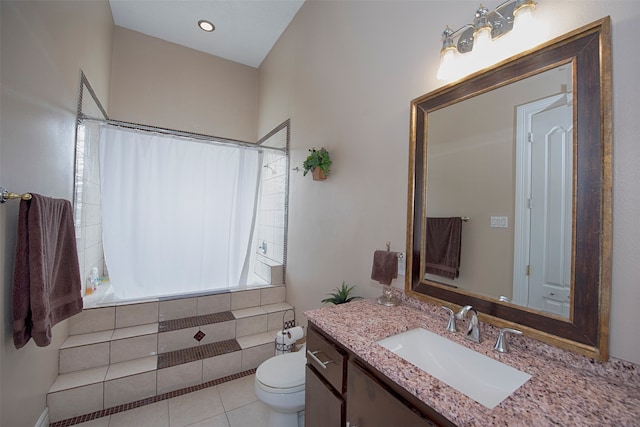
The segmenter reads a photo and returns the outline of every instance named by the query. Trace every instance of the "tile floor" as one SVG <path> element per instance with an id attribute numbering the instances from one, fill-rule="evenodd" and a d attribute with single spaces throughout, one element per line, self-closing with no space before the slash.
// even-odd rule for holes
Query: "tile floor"
<path id="1" fill-rule="evenodd" d="M 268 409 L 256 396 L 254 390 L 254 374 L 245 377 L 180 396 L 76 425 L 76 427 L 246 427 L 265 427 L 267 422 Z"/>

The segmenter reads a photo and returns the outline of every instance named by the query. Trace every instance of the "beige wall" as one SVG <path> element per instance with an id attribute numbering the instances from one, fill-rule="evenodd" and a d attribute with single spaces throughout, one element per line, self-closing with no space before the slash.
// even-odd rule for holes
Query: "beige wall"
<path id="1" fill-rule="evenodd" d="M 253 88 L 241 93 L 245 100 L 231 108 L 229 130 L 214 132 L 220 136 L 253 140 L 291 117 L 292 167 L 301 165 L 308 148 L 326 146 L 334 158 L 333 174 L 322 183 L 292 172 L 290 198 L 288 298 L 301 311 L 320 306 L 319 300 L 344 280 L 357 286 L 358 295 L 378 296 L 380 286 L 369 279 L 373 252 L 390 240 L 393 250 L 405 249 L 409 113 L 409 101 L 441 85 L 435 78 L 440 43 L 439 34 L 445 24 L 462 25 L 477 7 L 476 1 L 458 2 L 454 11 L 446 1 L 331 2 L 308 0 L 259 70 L 259 94 Z M 114 79 L 112 101 L 108 97 L 113 25 L 107 1 L 78 2 L 74 1 L 13 2 L 1 1 L 1 69 L 0 184 L 15 192 L 32 191 L 57 197 L 72 198 L 74 120 L 80 67 L 84 70 L 101 99 L 116 119 L 161 122 L 151 124 L 208 133 L 220 106 L 201 102 L 200 86 L 180 87 L 193 76 L 176 80 L 164 76 L 161 69 L 182 60 L 205 63 L 205 72 L 193 80 L 212 84 L 237 85 L 216 59 L 202 58 L 195 52 L 186 53 L 160 41 L 150 58 L 119 64 L 114 60 L 113 75 L 127 67 L 146 79 L 155 79 L 152 93 L 142 92 L 141 98 L 118 101 L 123 109 L 115 108 L 117 91 L 140 90 L 141 79 Z M 636 78 L 640 60 L 635 53 L 634 26 L 640 15 L 635 1 L 580 2 L 540 1 L 537 16 L 551 25 L 553 37 L 609 14 L 613 18 L 614 94 L 614 227 L 611 355 L 640 364 L 640 337 L 633 328 L 640 323 L 637 255 L 640 251 L 640 231 L 636 216 L 640 209 L 640 146 L 637 142 L 640 90 Z M 45 395 L 57 372 L 57 348 L 67 333 L 66 323 L 54 328 L 54 344 L 42 349 L 31 344 L 16 352 L 11 337 L 10 289 L 16 237 L 17 201 L 0 207 L 0 276 L 3 283 L 0 362 L 1 424 L 5 426 L 33 426 L 45 405 Z M 143 102 L 169 100 L 194 114 L 173 116 L 174 107 L 153 108 Z M 236 93 L 219 90 L 205 94 L 237 100 Z M 130 115 L 149 109 L 143 116 L 129 117 L 126 104 L 140 101 Z M 127 53 L 127 44 L 116 51 L 115 56 Z M 174 52 L 165 58 L 153 57 L 159 52 Z M 257 100 L 257 113 L 245 111 Z M 145 41 L 143 45 L 151 48 L 157 41 Z M 393 285 L 404 286 L 401 277 Z"/>
<path id="2" fill-rule="evenodd" d="M 301 166 L 309 148 L 327 147 L 333 159 L 332 172 L 326 181 L 318 182 L 292 171 L 290 184 L 287 277 L 287 299 L 298 308 L 297 318 L 304 319 L 302 311 L 320 306 L 320 300 L 343 281 L 356 286 L 356 294 L 368 297 L 380 295 L 380 285 L 370 280 L 372 255 L 375 249 L 384 249 L 387 241 L 391 242 L 391 249 L 404 251 L 408 152 L 409 100 L 425 91 L 426 55 L 408 55 L 403 51 L 412 37 L 419 36 L 421 46 L 425 44 L 424 30 L 411 29 L 407 17 L 417 10 L 428 16 L 429 5 L 421 2 L 406 4 L 395 2 L 332 2 L 312 1 L 306 2 L 260 68 L 259 134 L 287 118 L 291 117 L 291 166 Z M 437 55 L 440 30 L 436 30 L 433 44 Z M 443 5 L 435 4 L 435 9 L 449 9 Z M 403 286 L 400 278 L 393 284 Z M 420 70 L 415 73 L 406 72 L 411 69 Z"/>
<path id="3" fill-rule="evenodd" d="M 104 104 L 108 104 L 109 75 L 111 58 L 113 23 L 107 0 L 86 2 L 68 1 L 16 2 L 3 0 L 0 4 L 1 24 L 1 65 L 0 184 L 13 192 L 33 192 L 72 200 L 75 126 L 80 69 L 84 71 Z M 18 201 L 5 203 L 0 209 L 0 278 L 3 290 L 0 296 L 0 308 L 2 312 L 0 360 L 1 368 L 1 403 L 0 426 L 30 427 L 35 424 L 45 407 L 46 394 L 57 374 L 58 348 L 67 335 L 66 321 L 53 328 L 53 344 L 44 348 L 37 347 L 31 342 L 20 350 L 14 348 L 12 337 L 11 290 L 16 234 Z"/>
<path id="4" fill-rule="evenodd" d="M 254 68 L 187 48 L 120 27 L 115 27 L 109 118 L 253 142 L 257 140 L 256 126 L 257 120 L 258 70 Z"/>
<path id="5" fill-rule="evenodd" d="M 264 133 L 287 118 L 291 118 L 292 167 L 301 165 L 308 148 L 324 146 L 332 153 L 333 173 L 325 182 L 316 182 L 293 171 L 290 190 L 289 251 L 287 272 L 288 300 L 297 307 L 300 319 L 304 310 L 320 306 L 320 300 L 343 280 L 358 285 L 357 293 L 371 297 L 379 293 L 379 286 L 370 280 L 372 252 L 391 240 L 392 249 L 405 248 L 406 202 L 410 100 L 440 86 L 436 78 L 441 31 L 447 23 L 455 28 L 467 22 L 478 4 L 472 1 L 456 2 L 455 9 L 446 1 L 334 2 L 308 0 L 260 67 L 259 133 Z M 637 256 L 640 251 L 640 228 L 637 224 L 637 214 L 640 210 L 640 167 L 640 146 L 637 142 L 640 126 L 636 116 L 640 108 L 640 88 L 636 80 L 640 62 L 634 37 L 634 24 L 640 17 L 640 9 L 635 1 L 582 1 L 579 8 L 574 1 L 540 1 L 536 16 L 549 25 L 551 38 L 608 15 L 613 19 L 614 220 L 611 355 L 640 364 L 640 337 L 634 329 L 640 322 Z M 393 285 L 403 287 L 400 277 Z"/>

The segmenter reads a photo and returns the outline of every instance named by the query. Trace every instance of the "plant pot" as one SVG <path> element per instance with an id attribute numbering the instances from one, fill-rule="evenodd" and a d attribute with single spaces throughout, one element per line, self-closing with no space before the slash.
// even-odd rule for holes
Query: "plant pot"
<path id="1" fill-rule="evenodd" d="M 326 179 L 326 175 L 325 175 L 323 170 L 319 167 L 315 167 L 312 172 L 313 180 L 324 180 Z"/>

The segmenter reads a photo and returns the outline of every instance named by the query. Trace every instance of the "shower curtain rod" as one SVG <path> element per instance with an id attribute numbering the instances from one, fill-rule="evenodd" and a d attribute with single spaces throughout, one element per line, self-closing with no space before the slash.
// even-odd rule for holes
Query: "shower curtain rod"
<path id="1" fill-rule="evenodd" d="M 98 122 L 110 125 L 139 131 L 159 133 L 160 134 L 174 136 L 196 140 L 202 142 L 213 144 L 227 144 L 260 150 L 265 149 L 285 152 L 286 148 L 280 148 L 264 146 L 258 144 L 197 133 L 190 132 L 135 123 L 109 119 L 96 118 L 82 114 L 78 119 L 79 121 L 91 121 Z"/>

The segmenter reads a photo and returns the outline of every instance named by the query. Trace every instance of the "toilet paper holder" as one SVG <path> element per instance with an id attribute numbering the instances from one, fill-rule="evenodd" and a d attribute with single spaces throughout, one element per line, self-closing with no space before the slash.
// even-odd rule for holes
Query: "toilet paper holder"
<path id="1" fill-rule="evenodd" d="M 288 309 L 284 311 L 283 316 L 283 326 L 282 330 L 288 329 L 293 327 L 296 326 L 295 311 L 294 309 Z M 288 312 L 292 312 L 293 314 L 293 319 L 291 320 L 285 320 L 286 316 Z"/>
<path id="2" fill-rule="evenodd" d="M 291 352 L 296 340 L 291 340 L 290 333 L 288 337 L 285 331 L 296 326 L 295 309 L 286 309 L 283 314 L 282 329 L 278 333 L 275 340 L 275 345 L 276 355 Z M 285 320 L 289 312 L 293 313 L 293 319 Z"/>

